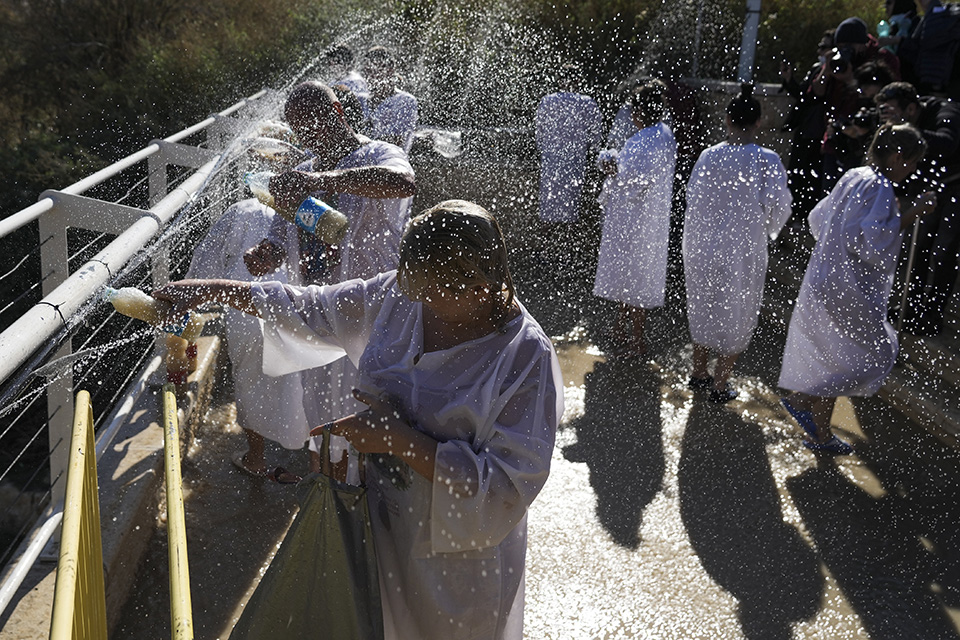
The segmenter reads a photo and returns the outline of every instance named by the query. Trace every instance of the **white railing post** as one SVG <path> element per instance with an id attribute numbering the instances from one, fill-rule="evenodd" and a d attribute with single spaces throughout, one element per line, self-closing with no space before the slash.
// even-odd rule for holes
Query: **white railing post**
<path id="1" fill-rule="evenodd" d="M 166 196 L 168 188 L 166 171 L 167 165 L 166 155 L 164 147 L 161 144 L 159 152 L 153 155 L 148 158 L 148 194 L 149 202 L 148 207 L 152 207 Z"/>

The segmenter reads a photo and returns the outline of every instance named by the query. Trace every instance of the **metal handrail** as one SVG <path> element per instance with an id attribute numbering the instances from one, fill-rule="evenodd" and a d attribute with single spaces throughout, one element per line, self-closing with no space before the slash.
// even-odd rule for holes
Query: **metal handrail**
<path id="1" fill-rule="evenodd" d="M 94 435 L 93 412 L 88 391 L 80 391 L 77 396 L 61 541 L 50 635 L 51 640 L 68 640 L 79 637 L 95 640 L 107 640 L 107 630 L 96 457 L 90 454 L 94 451 Z"/>
<path id="2" fill-rule="evenodd" d="M 264 89 L 192 126 L 159 141 L 155 141 L 143 149 L 120 160 L 63 189 L 62 193 L 79 195 L 113 177 L 117 176 L 123 171 L 159 152 L 162 147 L 162 142 L 173 143 L 178 142 L 211 126 L 221 117 L 232 115 L 251 102 L 260 98 L 267 94 L 270 90 Z M 43 214 L 52 209 L 56 202 L 50 197 L 42 197 L 38 202 L 0 221 L 0 238 L 39 218 Z"/>
<path id="3" fill-rule="evenodd" d="M 176 144 L 217 124 L 220 131 L 209 130 L 207 139 L 217 149 L 229 139 L 210 136 L 232 136 L 234 130 L 248 124 L 243 118 L 229 117 L 273 91 L 264 89 L 190 127 L 162 140 L 152 141 L 149 146 L 59 191 L 46 191 L 37 203 L 0 221 L 0 238 L 35 220 L 59 235 L 65 249 L 65 226 L 85 227 L 90 211 L 94 212 L 93 224 L 105 224 L 107 229 L 94 229 L 115 234 L 115 239 L 73 273 L 66 273 L 66 253 L 47 255 L 63 262 L 49 267 L 59 271 L 42 299 L 0 334 L 0 384 L 6 397 L 32 377 L 33 368 L 58 349 L 57 358 L 69 352 L 69 341 L 63 342 L 64 329 L 72 329 L 72 318 L 81 312 L 100 288 L 123 271 L 139 251 L 159 238 L 164 228 L 203 187 L 218 166 L 223 154 L 210 150 Z M 19 547 L 17 560 L 3 569 L 3 581 L 0 585 L 0 614 L 9 606 L 31 567 L 42 556 L 63 519 L 63 498 L 54 494 L 50 506 Z M 148 174 L 161 176 L 156 186 L 151 178 L 151 206 L 149 210 L 86 198 L 81 194 L 145 160 L 150 162 Z M 106 449 L 131 409 L 132 398 L 144 390 L 149 372 L 156 369 L 159 358 L 154 357 L 141 376 L 127 385 L 128 400 L 114 408 L 98 436 L 95 448 L 97 459 Z M 169 188 L 163 175 L 167 164 L 179 165 L 183 162 L 196 170 L 175 188 Z M 55 408 L 48 419 L 51 433 L 69 433 L 72 409 L 66 417 L 66 425 L 58 425 L 62 420 Z M 155 277 L 166 278 L 165 253 L 153 265 Z M 60 404 L 69 407 L 74 402 L 71 397 Z M 51 457 L 51 474 L 55 465 Z M 47 402 L 52 402 L 48 389 Z"/>

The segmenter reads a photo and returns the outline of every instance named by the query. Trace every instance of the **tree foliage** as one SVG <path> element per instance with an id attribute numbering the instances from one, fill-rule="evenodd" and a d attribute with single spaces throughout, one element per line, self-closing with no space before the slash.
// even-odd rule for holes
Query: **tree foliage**
<path id="1" fill-rule="evenodd" d="M 375 16 L 392 21 L 391 43 L 415 53 L 406 71 L 422 94 L 423 118 L 426 123 L 489 126 L 524 123 L 540 92 L 552 84 L 550 74 L 566 61 L 579 62 L 599 98 L 615 102 L 612 89 L 629 74 L 640 72 L 733 79 L 736 73 L 745 5 L 745 0 L 587 0 L 565 3 L 537 0 L 391 0 L 381 3 L 357 0 L 0 0 L 0 123 L 0 168 L 8 178 L 0 187 L 0 216 L 30 204 L 44 188 L 61 188 L 97 168 L 141 147 L 150 139 L 167 135 L 266 85 L 274 86 L 293 67 L 340 37 L 343 23 Z M 784 57 L 801 67 L 813 61 L 820 32 L 855 14 L 875 26 L 883 5 L 877 0 L 764 0 L 756 79 L 776 82 L 778 61 Z M 508 114 L 497 119 L 475 105 L 503 103 Z"/>

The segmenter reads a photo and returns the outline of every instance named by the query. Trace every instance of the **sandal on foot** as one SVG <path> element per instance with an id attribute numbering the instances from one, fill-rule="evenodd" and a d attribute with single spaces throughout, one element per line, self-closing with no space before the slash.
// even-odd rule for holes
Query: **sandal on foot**
<path id="1" fill-rule="evenodd" d="M 281 466 L 277 466 L 273 470 L 266 474 L 269 479 L 279 484 L 296 484 L 300 482 L 302 478 L 298 475 L 287 470 Z"/>
<path id="2" fill-rule="evenodd" d="M 835 435 L 823 443 L 811 441 L 804 438 L 803 442 L 804 446 L 813 451 L 824 451 L 838 455 L 848 455 L 854 452 L 853 447 L 848 443 L 840 439 Z"/>
<path id="3" fill-rule="evenodd" d="M 784 407 L 803 429 L 813 441 L 816 441 L 818 434 L 818 430 L 812 411 L 799 409 L 795 407 L 789 402 L 787 398 L 781 398 L 780 402 Z"/>
<path id="4" fill-rule="evenodd" d="M 737 391 L 728 387 L 721 390 L 711 389 L 709 397 L 710 401 L 716 404 L 723 404 L 735 399 L 739 395 Z"/>
<path id="5" fill-rule="evenodd" d="M 687 386 L 692 389 L 697 390 L 706 389 L 712 386 L 713 382 L 713 377 L 708 375 L 702 378 L 691 376 L 688 381 Z"/>
<path id="6" fill-rule="evenodd" d="M 252 469 L 247 466 L 245 462 L 246 451 L 236 451 L 231 457 L 232 462 L 239 470 L 245 474 L 255 478 L 267 478 L 267 470 L 265 469 L 258 471 Z"/>

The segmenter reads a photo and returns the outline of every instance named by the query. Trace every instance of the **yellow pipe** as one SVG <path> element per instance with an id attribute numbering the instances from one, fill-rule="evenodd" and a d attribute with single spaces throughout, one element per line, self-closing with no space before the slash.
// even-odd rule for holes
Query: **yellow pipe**
<path id="1" fill-rule="evenodd" d="M 165 466 L 167 505 L 167 518 L 172 639 L 177 640 L 192 640 L 194 636 L 193 632 L 192 609 L 189 580 L 185 519 L 181 480 L 180 450 L 175 385 L 168 383 L 163 386 L 163 403 L 165 446 Z"/>
<path id="2" fill-rule="evenodd" d="M 106 618 L 97 476 L 92 407 L 88 391 L 80 391 L 76 397 L 74 427 L 71 442 L 60 544 L 60 549 L 50 633 L 51 640 L 68 640 L 75 638 L 106 640 Z"/>

